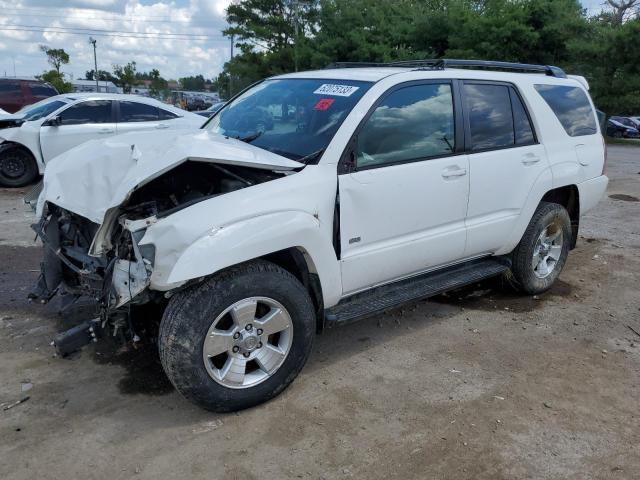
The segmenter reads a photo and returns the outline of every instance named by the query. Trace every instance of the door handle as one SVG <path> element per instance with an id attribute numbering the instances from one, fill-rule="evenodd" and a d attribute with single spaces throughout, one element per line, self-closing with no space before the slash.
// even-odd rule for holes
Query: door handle
<path id="1" fill-rule="evenodd" d="M 541 159 L 540 157 L 533 153 L 528 153 L 524 155 L 523 154 L 522 160 L 521 160 L 524 165 L 532 165 L 538 163 Z"/>
<path id="2" fill-rule="evenodd" d="M 451 167 L 446 169 L 442 171 L 442 177 L 446 179 L 447 178 L 458 177 L 466 175 L 467 171 L 466 168 L 455 167 Z"/>
<path id="3" fill-rule="evenodd" d="M 169 125 L 165 124 L 158 124 L 156 127 L 156 129 L 165 129 L 169 128 Z"/>
<path id="4" fill-rule="evenodd" d="M 108 134 L 115 133 L 115 130 L 113 129 L 105 128 L 98 130 L 98 133 L 103 134 Z"/>

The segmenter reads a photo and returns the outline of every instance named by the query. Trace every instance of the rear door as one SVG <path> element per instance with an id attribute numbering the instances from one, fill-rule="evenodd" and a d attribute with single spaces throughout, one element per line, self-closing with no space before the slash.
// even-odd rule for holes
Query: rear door
<path id="1" fill-rule="evenodd" d="M 113 102 L 109 100 L 90 100 L 76 103 L 59 113 L 60 125 L 54 126 L 42 126 L 40 132 L 41 151 L 45 162 L 70 149 L 87 141 L 100 138 L 106 138 L 116 134 L 116 125 L 114 119 Z"/>
<path id="2" fill-rule="evenodd" d="M 492 253 L 500 249 L 510 237 L 536 179 L 549 167 L 544 147 L 539 144 L 528 113 L 520 95 L 514 85 L 496 82 L 464 81 L 462 87 L 466 140 L 466 145 L 469 156 L 470 179 L 469 202 L 466 221 L 467 233 L 466 257 Z"/>
<path id="3" fill-rule="evenodd" d="M 117 120 L 117 128 L 118 134 L 126 133 L 134 131 L 145 131 L 160 130 L 169 128 L 167 121 L 161 120 L 159 108 L 157 106 L 131 100 L 132 101 L 118 101 L 119 109 Z"/>

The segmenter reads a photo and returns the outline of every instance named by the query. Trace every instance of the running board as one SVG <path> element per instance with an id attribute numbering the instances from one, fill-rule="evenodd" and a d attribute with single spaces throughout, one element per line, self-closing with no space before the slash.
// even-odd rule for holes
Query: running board
<path id="1" fill-rule="evenodd" d="M 453 289 L 459 288 L 503 273 L 510 268 L 510 261 L 503 257 L 490 257 L 484 259 L 472 261 L 406 279 L 378 287 L 347 297 L 335 306 L 325 310 L 325 323 L 327 327 L 347 323 L 380 313 L 403 304 L 437 295 Z"/>

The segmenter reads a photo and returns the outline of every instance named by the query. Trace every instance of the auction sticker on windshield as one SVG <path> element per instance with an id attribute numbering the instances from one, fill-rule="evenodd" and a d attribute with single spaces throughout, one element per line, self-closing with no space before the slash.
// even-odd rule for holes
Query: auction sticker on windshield
<path id="1" fill-rule="evenodd" d="M 312 93 L 322 95 L 331 95 L 347 97 L 351 96 L 351 95 L 360 88 L 356 86 L 333 84 L 323 84 L 317 89 Z"/>

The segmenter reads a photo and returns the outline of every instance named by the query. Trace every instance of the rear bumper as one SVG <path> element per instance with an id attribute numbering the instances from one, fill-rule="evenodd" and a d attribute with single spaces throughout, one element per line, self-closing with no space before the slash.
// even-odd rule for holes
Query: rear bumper
<path id="1" fill-rule="evenodd" d="M 580 209 L 580 215 L 582 215 L 594 208 L 605 195 L 609 180 L 606 175 L 602 175 L 578 184 L 577 185 L 579 193 Z"/>

